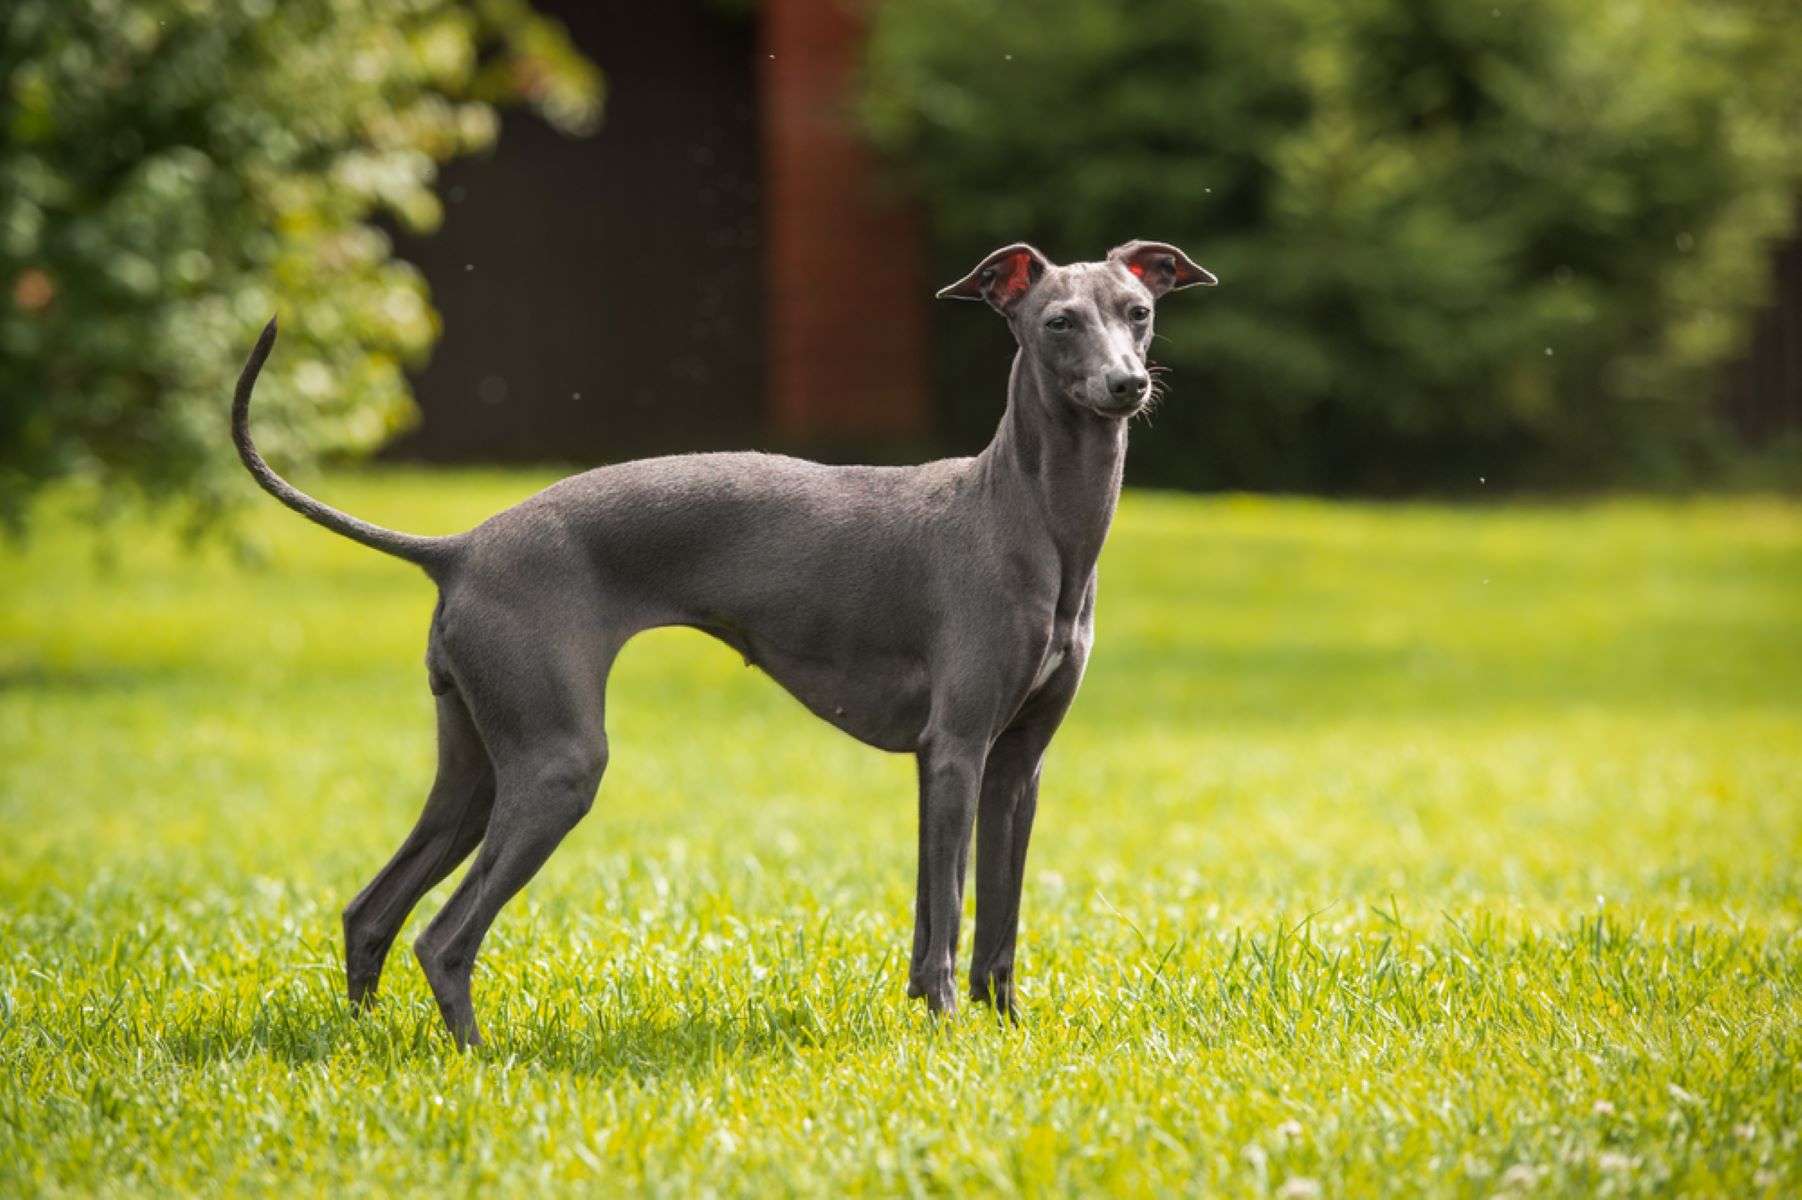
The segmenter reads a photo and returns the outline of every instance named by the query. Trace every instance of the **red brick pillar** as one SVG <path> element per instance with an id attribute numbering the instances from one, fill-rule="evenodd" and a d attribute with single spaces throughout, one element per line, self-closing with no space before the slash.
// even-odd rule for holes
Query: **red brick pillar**
<path id="1" fill-rule="evenodd" d="M 859 137 L 852 108 L 864 25 L 858 7 L 869 0 L 762 0 L 759 94 L 761 110 L 766 342 L 765 403 L 774 436 L 789 443 L 920 437 L 929 430 L 925 306 L 931 301 L 923 271 L 922 232 L 918 213 L 879 190 L 871 153 Z"/>

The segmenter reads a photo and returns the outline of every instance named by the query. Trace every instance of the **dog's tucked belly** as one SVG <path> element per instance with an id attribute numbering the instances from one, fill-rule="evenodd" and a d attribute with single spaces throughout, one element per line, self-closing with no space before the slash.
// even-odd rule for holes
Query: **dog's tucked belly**
<path id="1" fill-rule="evenodd" d="M 873 654 L 866 648 L 855 663 L 838 661 L 827 652 L 777 646 L 724 626 L 699 624 L 695 626 L 724 642 L 744 656 L 747 665 L 760 668 L 817 716 L 868 745 L 895 753 L 916 751 L 930 708 L 928 676 L 922 663 L 899 654 Z"/>

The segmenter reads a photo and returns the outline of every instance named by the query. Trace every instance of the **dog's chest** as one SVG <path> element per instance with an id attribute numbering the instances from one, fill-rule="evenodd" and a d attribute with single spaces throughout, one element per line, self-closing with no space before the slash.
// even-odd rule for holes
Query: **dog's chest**
<path id="1" fill-rule="evenodd" d="M 1037 663 L 1026 692 L 1027 696 L 1035 695 L 1043 689 L 1086 641 L 1084 626 L 1080 619 L 1068 621 L 1055 617 L 1049 629 L 1042 632 Z"/>
<path id="2" fill-rule="evenodd" d="M 1026 691 L 1028 697 L 1042 690 L 1081 644 L 1086 646 L 1090 608 L 1082 599 L 1091 590 L 1087 585 L 1079 590 L 1070 590 L 1058 595 L 1042 618 L 1044 622 L 1033 630 L 1032 638 L 1039 648 L 1037 665 Z"/>

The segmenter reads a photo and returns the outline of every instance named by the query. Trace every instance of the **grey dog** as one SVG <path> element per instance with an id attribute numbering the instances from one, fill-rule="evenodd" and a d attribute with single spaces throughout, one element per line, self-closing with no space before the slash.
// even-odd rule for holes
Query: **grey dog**
<path id="1" fill-rule="evenodd" d="M 1172 245 L 1134 240 L 1097 262 L 1056 266 L 1025 243 L 999 249 L 939 297 L 985 301 L 1007 319 L 1018 345 L 999 431 L 980 455 L 897 468 L 830 466 L 764 453 L 699 454 L 620 463 L 565 479 L 462 534 L 430 538 L 383 529 L 323 505 L 278 477 L 254 448 L 247 425 L 251 390 L 276 338 L 275 320 L 264 329 L 236 387 L 232 432 L 242 460 L 261 486 L 297 513 L 339 534 L 422 567 L 440 589 L 425 660 L 438 718 L 438 771 L 416 828 L 343 913 L 348 991 L 354 1006 L 373 994 L 388 951 L 414 904 L 480 844 L 474 864 L 413 947 L 457 1045 L 480 1042 L 470 991 L 473 962 L 494 919 L 591 807 L 608 760 L 603 687 L 616 654 L 633 634 L 659 626 L 693 626 L 730 645 L 830 724 L 881 750 L 916 753 L 919 782 L 918 886 L 908 992 L 942 1014 L 956 1010 L 955 966 L 970 841 L 977 814 L 976 924 L 970 996 L 1013 1015 L 1013 968 L 1023 872 L 1045 751 L 1078 689 L 1092 642 L 1099 556 L 1120 492 L 1129 419 L 1152 397 L 1147 360 L 1155 301 L 1171 290 L 1217 281 Z"/>

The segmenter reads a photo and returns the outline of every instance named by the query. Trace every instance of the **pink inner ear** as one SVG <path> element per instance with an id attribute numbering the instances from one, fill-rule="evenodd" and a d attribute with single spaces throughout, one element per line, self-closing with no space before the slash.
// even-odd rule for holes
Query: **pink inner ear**
<path id="1" fill-rule="evenodd" d="M 1019 299 L 1028 289 L 1031 283 L 1029 259 L 1025 253 L 1014 255 L 995 265 L 993 278 L 989 285 L 993 302 L 1005 306 Z"/>
<path id="2" fill-rule="evenodd" d="M 1143 278 L 1144 273 L 1144 269 L 1142 265 L 1135 262 L 1128 264 L 1128 270 L 1137 277 Z"/>

